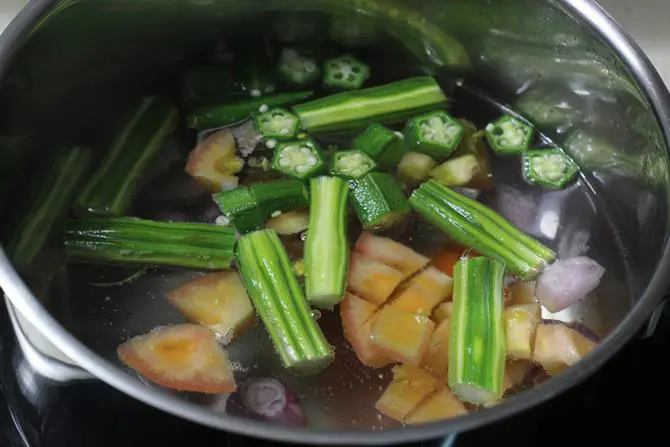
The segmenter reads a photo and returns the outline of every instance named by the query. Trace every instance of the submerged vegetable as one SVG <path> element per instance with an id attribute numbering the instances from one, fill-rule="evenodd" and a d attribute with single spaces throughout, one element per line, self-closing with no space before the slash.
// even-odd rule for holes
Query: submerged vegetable
<path id="1" fill-rule="evenodd" d="M 310 192 L 311 196 L 309 222 L 304 252 L 305 266 L 305 290 L 308 301 L 315 307 L 332 310 L 335 305 L 341 301 L 344 296 L 348 271 L 349 251 L 346 228 L 346 218 L 348 187 L 347 182 L 337 177 L 321 176 L 310 180 Z"/>
<path id="2" fill-rule="evenodd" d="M 446 377 L 448 369 L 449 357 L 449 344 L 451 325 L 451 321 L 447 318 L 440 322 L 437 326 L 431 337 L 428 349 L 422 361 L 420 366 L 424 369 L 439 377 Z"/>
<path id="3" fill-rule="evenodd" d="M 343 132 L 360 130 L 372 123 L 389 124 L 401 122 L 410 117 L 420 113 L 442 107 L 446 104 L 447 100 L 438 83 L 432 77 L 416 77 L 380 86 L 359 90 L 340 93 L 293 106 L 293 110 L 299 118 L 303 127 L 309 132 Z"/>
<path id="4" fill-rule="evenodd" d="M 287 48 L 282 51 L 279 58 L 278 67 L 278 71 L 284 80 L 291 84 L 299 86 L 304 86 L 313 82 L 320 76 L 321 70 L 315 60 L 306 56 L 300 54 L 294 49 Z"/>
<path id="5" fill-rule="evenodd" d="M 272 217 L 277 217 L 278 214 L 308 207 L 308 194 L 303 182 L 296 180 L 276 180 L 274 181 L 260 182 L 252 185 L 250 189 L 253 196 L 260 208 L 263 219 L 268 219 Z"/>
<path id="6" fill-rule="evenodd" d="M 193 324 L 187 323 L 155 329 L 149 333 L 132 338 L 119 346 L 117 352 L 119 359 L 147 379 L 159 385 L 176 390 L 216 394 L 236 391 L 236 383 L 226 354 L 217 341 L 213 332 L 206 328 Z"/>
<path id="7" fill-rule="evenodd" d="M 241 398 L 247 409 L 263 419 L 268 421 L 290 426 L 301 426 L 306 424 L 306 419 L 300 405 L 297 397 L 292 393 L 288 389 L 283 383 L 276 379 L 270 378 L 251 378 L 244 382 L 240 387 Z"/>
<path id="8" fill-rule="evenodd" d="M 49 239 L 57 232 L 63 220 L 67 215 L 72 200 L 85 177 L 91 162 L 91 153 L 88 148 L 78 147 L 60 149 L 54 154 L 41 181 L 37 186 L 36 194 L 29 206 L 14 229 L 7 248 L 9 257 L 16 268 L 22 271 L 38 268 L 45 256 Z"/>
<path id="9" fill-rule="evenodd" d="M 410 211 L 407 199 L 396 180 L 389 173 L 372 172 L 361 178 L 350 181 L 350 200 L 364 229 L 374 231 L 388 229 L 404 218 Z"/>
<path id="10" fill-rule="evenodd" d="M 351 55 L 347 54 L 339 57 L 327 60 L 324 64 L 324 84 L 328 87 L 347 90 L 359 89 L 370 76 L 370 67 Z"/>
<path id="11" fill-rule="evenodd" d="M 246 186 L 240 186 L 230 191 L 222 192 L 214 195 L 213 199 L 223 214 L 232 224 L 238 232 L 243 233 L 261 228 L 265 221 L 259 205 L 251 191 Z"/>
<path id="12" fill-rule="evenodd" d="M 235 231 L 230 228 L 213 225 L 197 223 L 159 222 L 134 218 L 118 217 L 120 218 L 92 218 L 67 221 L 65 231 L 65 254 L 69 260 L 97 262 L 159 265 L 208 270 L 227 269 L 233 260 L 235 241 Z"/>
<path id="13" fill-rule="evenodd" d="M 542 149 L 525 152 L 522 159 L 523 171 L 523 177 L 531 183 L 554 188 L 561 188 L 574 179 L 578 171 L 577 165 L 571 160 L 559 149 Z"/>
<path id="14" fill-rule="evenodd" d="M 439 421 L 456 417 L 467 414 L 468 411 L 455 395 L 446 387 L 442 387 L 435 393 L 422 402 L 405 418 L 404 422 L 408 424 L 415 425 Z"/>
<path id="15" fill-rule="evenodd" d="M 432 179 L 445 186 L 462 186 L 467 184 L 472 181 L 479 171 L 480 167 L 475 156 L 470 154 L 452 158 L 431 170 L 429 174 Z"/>
<path id="16" fill-rule="evenodd" d="M 276 107 L 256 116 L 255 121 L 256 128 L 266 139 L 285 140 L 291 140 L 295 138 L 299 132 L 300 123 L 297 117 L 284 108 Z"/>
<path id="17" fill-rule="evenodd" d="M 557 374 L 578 362 L 596 347 L 597 343 L 591 340 L 576 330 L 562 324 L 540 323 L 537 328 L 533 352 L 533 360 L 538 363 L 544 368 L 546 372 L 552 375 Z"/>
<path id="18" fill-rule="evenodd" d="M 369 172 L 375 169 L 376 163 L 367 155 L 363 152 L 355 150 L 349 151 L 339 151 L 334 153 L 332 158 L 331 171 L 332 174 L 343 178 L 356 179 L 363 177 Z"/>
<path id="19" fill-rule="evenodd" d="M 486 126 L 486 135 L 492 149 L 496 152 L 502 154 L 513 154 L 523 152 L 529 149 L 535 135 L 535 131 L 533 127 L 517 118 L 510 115 L 504 115 Z"/>
<path id="20" fill-rule="evenodd" d="M 551 312 L 558 312 L 565 309 L 584 298 L 598 286 L 606 270 L 599 264 L 590 258 L 583 256 L 571 258 L 557 261 L 542 271 L 537 280 L 535 293 L 539 301 Z"/>
<path id="21" fill-rule="evenodd" d="M 285 175 L 300 180 L 306 180 L 319 174 L 325 169 L 325 164 L 318 145 L 313 139 L 307 139 L 280 144 L 276 149 L 272 164 L 273 168 Z"/>
<path id="22" fill-rule="evenodd" d="M 431 223 L 445 232 L 460 244 L 472 248 L 482 255 L 489 256 L 502 261 L 511 272 L 523 278 L 533 277 L 550 262 L 555 259 L 556 254 L 551 250 L 519 230 L 502 217 L 486 206 L 447 188 L 430 179 L 414 191 L 409 200 L 410 205 Z"/>
<path id="23" fill-rule="evenodd" d="M 459 144 L 463 136 L 464 130 L 462 125 L 456 120 L 443 111 L 437 111 L 413 117 L 407 123 L 404 130 L 405 140 L 410 150 L 412 151 L 426 154 L 438 160 L 443 160 L 449 157 Z"/>
<path id="24" fill-rule="evenodd" d="M 450 387 L 462 400 L 475 404 L 484 404 L 502 399 L 506 351 L 505 326 L 503 314 L 504 307 L 503 288 L 504 264 L 489 257 L 463 258 L 456 265 L 454 271 L 454 280 L 453 313 L 451 319 L 448 371 L 448 382 Z"/>
<path id="25" fill-rule="evenodd" d="M 537 326 L 541 320 L 541 309 L 539 303 L 529 303 L 531 304 L 515 305 L 507 307 L 504 314 L 505 324 L 507 354 L 510 358 L 531 360 L 535 331 Z"/>
<path id="26" fill-rule="evenodd" d="M 359 135 L 352 141 L 352 145 L 353 149 L 363 152 L 369 156 L 384 170 L 390 170 L 395 168 L 403 157 L 407 150 L 406 146 L 402 138 L 397 133 L 378 123 L 372 123 Z"/>
<path id="27" fill-rule="evenodd" d="M 301 210 L 297 210 L 279 213 L 281 214 L 268 220 L 265 225 L 266 228 L 274 230 L 280 235 L 291 235 L 300 233 L 304 231 L 308 228 L 309 218 L 309 212 L 306 208 Z"/>
<path id="28" fill-rule="evenodd" d="M 372 317 L 375 310 L 375 306 L 369 302 L 362 299 L 353 294 L 347 293 L 340 305 L 340 314 L 344 336 L 351 345 L 358 358 L 363 365 L 372 368 L 381 368 L 393 362 L 376 349 L 372 343 L 370 336 L 372 321 Z"/>
<path id="29" fill-rule="evenodd" d="M 178 117 L 176 108 L 165 98 L 153 96 L 143 98 L 118 132 L 105 156 L 82 189 L 74 204 L 75 210 L 80 214 L 89 214 L 109 216 L 121 216 L 127 211 L 136 192 L 143 174 L 164 143 L 169 134 L 173 131 Z"/>
<path id="30" fill-rule="evenodd" d="M 235 270 L 211 273 L 195 279 L 168 293 L 167 298 L 183 315 L 191 321 L 206 327 L 218 335 L 225 344 L 229 344 L 237 338 L 249 327 L 255 323 L 255 316 L 253 307 L 239 275 Z"/>
<path id="31" fill-rule="evenodd" d="M 206 190 L 213 193 L 234 189 L 239 184 L 238 177 L 234 175 L 238 173 L 243 169 L 243 160 L 236 155 L 235 139 L 232 132 L 228 130 L 221 130 L 210 135 L 190 152 L 187 163 L 184 170 L 196 180 Z"/>
<path id="32" fill-rule="evenodd" d="M 394 306 L 384 306 L 375 316 L 370 335 L 373 346 L 382 354 L 395 361 L 415 366 L 419 366 L 428 349 L 432 334 L 436 324 L 426 316 L 403 311 Z"/>
<path id="33" fill-rule="evenodd" d="M 371 303 L 377 306 L 383 304 L 400 283 L 402 282 L 405 276 L 402 272 L 376 260 L 356 252 L 352 252 L 349 261 L 349 273 L 347 286 L 349 291 Z"/>
<path id="34" fill-rule="evenodd" d="M 400 180 L 411 186 L 416 186 L 429 178 L 430 173 L 437 163 L 433 158 L 428 155 L 416 152 L 408 152 L 403 157 L 397 167 L 397 175 Z"/>
<path id="35" fill-rule="evenodd" d="M 313 95 L 313 91 L 300 91 L 294 92 L 268 94 L 257 98 L 247 98 L 222 104 L 200 107 L 188 115 L 186 119 L 188 127 L 195 129 L 199 131 L 231 125 L 249 118 L 252 114 L 256 113 L 262 108 L 273 109 L 271 108 L 286 106 L 306 100 Z"/>
<path id="36" fill-rule="evenodd" d="M 305 374 L 316 372 L 324 368 L 333 361 L 334 355 L 318 324 L 312 315 L 285 249 L 275 231 L 265 229 L 257 231 L 243 236 L 238 243 L 237 256 L 239 270 L 251 299 L 271 338 L 275 348 L 286 368 Z"/>
<path id="37" fill-rule="evenodd" d="M 375 404 L 375 408 L 383 414 L 395 420 L 402 421 L 430 395 L 441 387 L 440 380 L 433 375 L 421 369 L 408 365 L 405 364 L 394 366 L 392 370 L 393 374 L 393 379 L 382 395 Z"/>

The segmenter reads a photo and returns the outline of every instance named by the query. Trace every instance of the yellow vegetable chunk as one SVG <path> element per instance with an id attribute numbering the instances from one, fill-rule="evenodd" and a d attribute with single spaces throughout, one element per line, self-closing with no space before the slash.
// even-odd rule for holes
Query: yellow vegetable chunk
<path id="1" fill-rule="evenodd" d="M 531 304 L 539 301 L 535 298 L 535 281 L 523 281 L 513 284 L 510 288 L 510 300 L 508 305 L 514 305 Z"/>
<path id="2" fill-rule="evenodd" d="M 352 251 L 350 257 L 348 283 L 348 290 L 354 294 L 377 306 L 383 304 L 404 278 L 403 273 L 385 264 Z"/>
<path id="3" fill-rule="evenodd" d="M 382 395 L 375 404 L 375 408 L 383 414 L 398 421 L 403 421 L 406 416 L 420 403 L 429 395 L 441 386 L 440 382 L 436 377 L 421 369 L 408 365 L 397 365 L 392 368 L 393 375 L 393 379 Z"/>
<path id="4" fill-rule="evenodd" d="M 437 323 L 439 323 L 447 319 L 451 318 L 453 310 L 453 301 L 442 302 L 439 306 L 437 306 L 433 312 L 432 317 Z"/>
<path id="5" fill-rule="evenodd" d="M 389 238 L 378 236 L 369 232 L 363 232 L 359 237 L 355 246 L 356 251 L 368 257 L 388 265 L 400 271 L 405 275 L 409 275 L 423 267 L 429 262 L 430 259 L 420 254 L 409 247 L 402 244 Z"/>
<path id="6" fill-rule="evenodd" d="M 439 421 L 456 417 L 467 414 L 467 410 L 460 400 L 445 386 L 444 386 L 424 401 L 405 418 L 406 423 L 415 425 Z"/>
<path id="7" fill-rule="evenodd" d="M 450 333 L 450 320 L 446 319 L 438 324 L 432 335 L 428 349 L 420 366 L 438 377 L 443 377 L 447 375 L 448 361 L 449 335 Z"/>
<path id="8" fill-rule="evenodd" d="M 344 335 L 353 348 L 359 360 L 366 366 L 373 368 L 380 368 L 393 362 L 380 353 L 372 344 L 370 334 L 372 321 L 371 317 L 375 309 L 374 305 L 348 292 L 340 305 L 340 312 Z"/>
<path id="9" fill-rule="evenodd" d="M 551 375 L 557 374 L 575 364 L 594 349 L 598 345 L 577 331 L 562 324 L 548 323 L 541 323 L 537 326 L 533 356 L 533 360 L 538 363 Z"/>
<path id="10" fill-rule="evenodd" d="M 519 359 L 531 359 L 532 355 L 533 341 L 535 330 L 541 319 L 541 308 L 539 303 L 530 304 L 516 305 L 505 308 L 504 316 L 506 328 L 507 352 L 508 357 Z"/>
<path id="11" fill-rule="evenodd" d="M 195 179 L 201 186 L 214 193 L 232 189 L 238 185 L 238 178 L 234 175 L 242 170 L 244 161 L 236 155 L 236 146 L 234 137 L 231 130 L 221 130 L 210 135 L 190 152 L 186 166 L 185 171 Z"/>
<path id="12" fill-rule="evenodd" d="M 372 343 L 382 354 L 395 361 L 418 367 L 428 348 L 431 336 L 436 324 L 426 316 L 405 312 L 393 306 L 386 306 L 377 313 L 372 325 L 371 336 Z"/>

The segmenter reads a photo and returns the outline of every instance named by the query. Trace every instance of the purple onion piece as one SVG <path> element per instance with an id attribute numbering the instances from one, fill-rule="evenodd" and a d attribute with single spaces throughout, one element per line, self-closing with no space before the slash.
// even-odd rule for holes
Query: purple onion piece
<path id="1" fill-rule="evenodd" d="M 566 322 L 561 320 L 549 319 L 544 319 L 543 322 L 545 324 L 553 324 L 562 325 L 574 330 L 595 343 L 599 343 L 601 340 L 599 336 L 592 330 L 583 324 L 578 322 Z"/>
<path id="2" fill-rule="evenodd" d="M 285 425 L 294 426 L 301 426 L 306 424 L 306 420 L 295 395 L 293 395 L 283 383 L 278 380 L 270 378 L 252 378 L 243 383 L 240 389 L 241 398 L 246 410 L 256 417 L 259 417 L 265 420 Z"/>
<path id="3" fill-rule="evenodd" d="M 553 313 L 561 311 L 582 299 L 598 286 L 606 270 L 595 261 L 585 256 L 579 256 L 557 261 L 542 271 L 537 280 L 535 292 L 538 299 L 549 311 Z"/>

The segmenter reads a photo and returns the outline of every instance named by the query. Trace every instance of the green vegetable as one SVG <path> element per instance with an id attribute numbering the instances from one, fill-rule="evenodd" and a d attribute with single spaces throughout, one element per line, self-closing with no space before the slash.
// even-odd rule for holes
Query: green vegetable
<path id="1" fill-rule="evenodd" d="M 294 140 L 299 132 L 300 123 L 297 117 L 285 109 L 281 108 L 274 108 L 258 115 L 255 119 L 256 128 L 266 139 L 285 140 Z"/>
<path id="2" fill-rule="evenodd" d="M 440 184 L 447 186 L 462 186 L 467 184 L 474 179 L 480 169 L 477 158 L 471 154 L 467 154 L 458 157 L 452 158 L 436 167 L 430 171 L 429 176 Z"/>
<path id="3" fill-rule="evenodd" d="M 74 203 L 75 210 L 80 214 L 90 214 L 110 216 L 121 216 L 127 211 L 136 192 L 143 174 L 176 125 L 178 116 L 176 108 L 167 100 L 161 97 L 147 97 L 142 99 L 130 117 L 117 134 L 111 146 Z"/>
<path id="4" fill-rule="evenodd" d="M 325 132 L 344 132 L 361 130 L 374 122 L 385 124 L 391 124 L 401 122 L 414 115 L 445 106 L 448 101 L 434 77 L 420 76 L 380 86 L 353 91 L 342 92 L 308 102 L 293 106 L 293 110 L 299 118 L 304 129 L 312 133 Z"/>
<path id="5" fill-rule="evenodd" d="M 432 224 L 446 233 L 453 239 L 463 245 L 472 248 L 480 254 L 497 259 L 505 264 L 506 268 L 523 279 L 529 279 L 535 276 L 542 268 L 555 259 L 556 255 L 553 251 L 521 231 L 491 209 L 432 180 L 429 180 L 412 192 L 409 201 L 410 206 Z"/>
<path id="6" fill-rule="evenodd" d="M 372 123 L 359 135 L 352 141 L 352 147 L 357 150 L 362 151 L 374 159 L 381 169 L 390 170 L 396 167 L 408 150 L 404 142 L 404 137 L 400 134 L 401 136 L 382 125 L 377 123 Z"/>
<path id="7" fill-rule="evenodd" d="M 310 180 L 311 198 L 308 229 L 304 252 L 305 266 L 305 283 L 307 300 L 315 307 L 332 310 L 335 305 L 341 301 L 344 296 L 348 271 L 349 248 L 347 239 L 346 224 L 346 219 L 348 188 L 347 182 L 337 177 L 321 176 Z"/>
<path id="8" fill-rule="evenodd" d="M 345 178 L 356 179 L 362 177 L 376 168 L 376 163 L 368 155 L 361 151 L 353 150 L 347 151 L 338 151 L 333 154 L 331 166 L 331 174 Z"/>
<path id="9" fill-rule="evenodd" d="M 91 153 L 88 148 L 78 147 L 57 150 L 43 177 L 38 180 L 35 196 L 9 239 L 8 254 L 14 265 L 20 272 L 39 267 L 45 257 L 46 246 L 52 236 L 60 226 L 67 213 L 78 187 L 88 172 L 91 162 Z"/>
<path id="10" fill-rule="evenodd" d="M 279 58 L 278 67 L 279 73 L 286 82 L 298 86 L 305 86 L 314 82 L 320 76 L 321 71 L 318 65 L 314 59 L 301 55 L 294 49 L 287 48 L 282 51 Z"/>
<path id="11" fill-rule="evenodd" d="M 406 197 L 396 180 L 388 173 L 372 172 L 359 179 L 350 181 L 350 192 L 349 196 L 358 217 L 364 229 L 371 231 L 378 231 L 388 229 L 404 218 L 411 211 Z"/>
<path id="12" fill-rule="evenodd" d="M 303 182 L 296 180 L 276 180 L 272 181 L 256 183 L 251 186 L 251 192 L 256 202 L 260 208 L 263 219 L 267 220 L 278 212 L 283 213 L 290 211 L 306 208 L 309 204 L 309 200 L 307 190 Z"/>
<path id="13" fill-rule="evenodd" d="M 424 153 L 438 160 L 443 160 L 449 157 L 456 149 L 463 138 L 464 130 L 463 126 L 456 120 L 443 111 L 436 111 L 411 118 L 407 123 L 404 131 L 405 141 L 410 150 L 415 152 Z"/>
<path id="14" fill-rule="evenodd" d="M 306 180 L 322 172 L 325 168 L 325 164 L 319 148 L 316 142 L 311 139 L 305 139 L 281 144 L 277 146 L 273 159 L 273 168 L 285 175 L 300 180 Z"/>
<path id="15" fill-rule="evenodd" d="M 182 98 L 187 108 L 203 106 L 222 101 L 229 96 L 239 91 L 236 85 L 235 76 L 230 66 L 194 66 L 189 68 L 183 73 L 181 82 Z"/>
<path id="16" fill-rule="evenodd" d="M 238 244 L 237 257 L 240 273 L 252 301 L 285 367 L 301 373 L 313 373 L 323 369 L 333 361 L 334 354 L 318 324 L 312 315 L 288 256 L 277 234 L 272 230 L 261 230 L 243 236 Z"/>
<path id="17" fill-rule="evenodd" d="M 234 124 L 249 118 L 253 114 L 257 113 L 261 109 L 285 106 L 303 101 L 314 94 L 310 91 L 300 91 L 296 92 L 270 94 L 255 98 L 248 98 L 218 105 L 209 106 L 198 108 L 192 113 L 188 115 L 186 120 L 188 127 L 200 131 Z"/>
<path id="18" fill-rule="evenodd" d="M 495 402 L 502 398 L 506 353 L 506 333 L 505 335 L 503 281 L 505 265 L 494 259 L 483 257 L 463 258 L 454 265 L 453 301 L 448 354 L 448 385 L 461 400 L 477 405 Z"/>
<path id="19" fill-rule="evenodd" d="M 527 151 L 535 135 L 533 127 L 517 118 L 509 115 L 504 115 L 493 122 L 488 124 L 485 130 L 487 138 L 492 149 L 496 152 L 502 154 L 514 154 Z"/>
<path id="20" fill-rule="evenodd" d="M 327 60 L 324 64 L 324 83 L 327 87 L 346 90 L 359 89 L 370 76 L 370 67 L 366 64 L 351 55 L 344 55 L 339 57 Z"/>
<path id="21" fill-rule="evenodd" d="M 437 164 L 436 160 L 425 154 L 414 152 L 408 152 L 403 157 L 397 167 L 397 175 L 400 180 L 410 186 L 414 186 L 428 179 L 431 171 Z"/>
<path id="22" fill-rule="evenodd" d="M 245 186 L 239 186 L 232 190 L 218 193 L 213 195 L 213 199 L 221 211 L 223 215 L 227 217 L 238 232 L 243 233 L 260 228 L 264 224 L 265 220 L 258 203 L 252 192 Z"/>
<path id="23" fill-rule="evenodd" d="M 523 178 L 532 183 L 558 189 L 561 188 L 574 179 L 578 171 L 578 166 L 559 149 L 539 149 L 525 152 L 522 159 L 523 171 Z"/>
<path id="24" fill-rule="evenodd" d="M 124 217 L 110 218 L 94 218 L 67 220 L 65 235 L 65 254 L 69 260 L 114 263 L 149 264 L 203 270 L 216 270 L 229 268 L 233 259 L 236 234 L 232 228 L 199 223 L 155 222 L 155 221 Z"/>

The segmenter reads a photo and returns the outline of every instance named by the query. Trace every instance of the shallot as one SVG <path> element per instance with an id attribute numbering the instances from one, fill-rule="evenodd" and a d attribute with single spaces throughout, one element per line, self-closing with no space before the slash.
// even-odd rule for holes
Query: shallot
<path id="1" fill-rule="evenodd" d="M 595 261 L 585 256 L 579 256 L 567 259 L 559 260 L 545 269 L 539 276 L 537 280 L 535 292 L 537 299 L 552 313 L 561 311 L 582 299 L 598 286 L 606 270 Z"/>
<path id="2" fill-rule="evenodd" d="M 242 384 L 240 391 L 231 395 L 228 401 L 227 412 L 254 419 L 264 420 L 290 426 L 300 426 L 306 424 L 306 420 L 297 399 L 280 380 L 269 378 L 251 378 Z"/>

